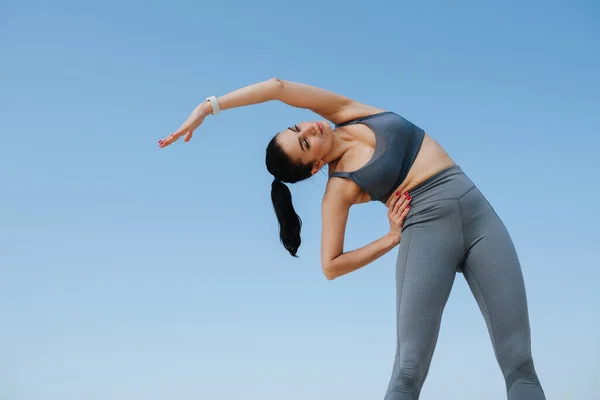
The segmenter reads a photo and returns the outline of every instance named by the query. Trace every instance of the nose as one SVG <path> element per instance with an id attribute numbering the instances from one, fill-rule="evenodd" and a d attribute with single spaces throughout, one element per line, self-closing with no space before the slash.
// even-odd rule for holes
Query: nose
<path id="1" fill-rule="evenodd" d="M 313 136 L 317 134 L 318 132 L 318 128 L 314 125 L 316 124 L 307 124 L 301 129 L 300 134 L 301 137 Z"/>

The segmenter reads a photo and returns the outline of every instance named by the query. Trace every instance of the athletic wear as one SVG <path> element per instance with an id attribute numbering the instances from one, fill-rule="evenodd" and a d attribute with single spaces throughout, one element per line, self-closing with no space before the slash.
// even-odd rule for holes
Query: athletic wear
<path id="1" fill-rule="evenodd" d="M 394 190 L 404 181 L 418 153 L 425 134 L 423 130 L 395 113 L 388 111 L 360 118 L 335 125 L 339 127 L 354 124 L 364 124 L 371 128 L 375 135 L 376 143 L 374 154 L 367 164 L 359 169 L 351 172 L 334 172 L 329 176 L 349 178 L 370 195 L 371 201 L 378 201 L 385 203 Z"/>
<path id="2" fill-rule="evenodd" d="M 530 329 L 525 288 L 518 256 L 505 226 L 485 197 L 457 165 L 435 175 L 411 190 L 411 208 L 403 226 L 396 267 L 397 297 L 397 349 L 391 379 L 384 400 L 417 400 L 427 375 L 438 336 L 442 314 L 457 272 L 463 273 L 482 312 L 489 331 L 498 364 L 505 378 L 508 400 L 546 400 L 535 370 L 530 347 Z M 382 180 L 370 176 L 377 184 L 369 187 L 378 194 Z"/>

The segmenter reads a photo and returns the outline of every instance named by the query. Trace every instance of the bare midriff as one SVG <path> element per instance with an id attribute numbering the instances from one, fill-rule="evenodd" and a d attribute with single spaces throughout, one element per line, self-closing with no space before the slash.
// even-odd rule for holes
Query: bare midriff
<path id="1" fill-rule="evenodd" d="M 404 180 L 396 189 L 387 201 L 385 206 L 388 206 L 391 199 L 395 196 L 395 192 L 403 193 L 410 190 L 437 173 L 452 166 L 456 165 L 455 163 L 443 148 L 443 147 L 427 134 L 425 134 L 423 141 L 417 156 Z"/>

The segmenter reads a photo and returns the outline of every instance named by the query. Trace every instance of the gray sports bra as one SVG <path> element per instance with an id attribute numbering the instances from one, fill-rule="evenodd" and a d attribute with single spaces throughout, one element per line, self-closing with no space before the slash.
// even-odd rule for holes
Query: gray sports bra
<path id="1" fill-rule="evenodd" d="M 351 172 L 332 172 L 329 177 L 340 177 L 347 178 L 353 181 L 370 195 L 371 201 L 378 201 L 385 203 L 388 198 L 406 177 L 418 153 L 425 134 L 423 130 L 394 112 L 386 111 L 338 124 L 337 127 L 353 124 L 365 124 L 375 133 L 376 145 L 374 153 L 370 160 L 363 167 Z"/>

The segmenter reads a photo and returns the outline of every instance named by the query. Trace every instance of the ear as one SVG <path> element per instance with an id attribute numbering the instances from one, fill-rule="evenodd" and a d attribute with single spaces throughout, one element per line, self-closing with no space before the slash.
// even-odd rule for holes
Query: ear
<path id="1" fill-rule="evenodd" d="M 319 161 L 315 161 L 315 162 L 313 165 L 311 172 L 313 175 L 317 173 L 325 164 L 326 163 L 322 160 L 317 160 Z"/>

